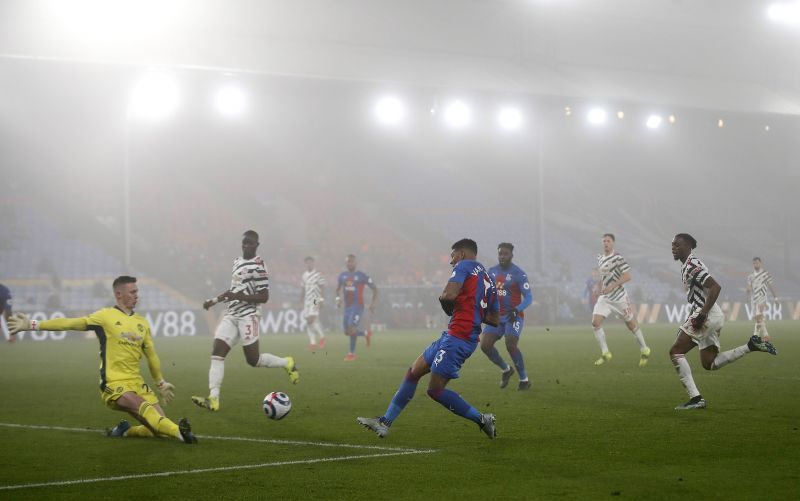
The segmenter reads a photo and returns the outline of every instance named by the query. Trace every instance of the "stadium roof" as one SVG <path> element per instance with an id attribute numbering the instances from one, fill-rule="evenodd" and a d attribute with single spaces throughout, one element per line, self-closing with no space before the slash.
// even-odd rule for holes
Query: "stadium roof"
<path id="1" fill-rule="evenodd" d="M 174 0 L 170 1 L 76 0 L 5 0 L 0 3 L 0 60 L 37 59 L 121 64 L 182 66 L 318 78 L 423 85 L 458 90 L 482 90 L 611 99 L 731 111 L 800 114 L 800 26 L 776 23 L 767 18 L 768 0 L 467 0 Z"/>

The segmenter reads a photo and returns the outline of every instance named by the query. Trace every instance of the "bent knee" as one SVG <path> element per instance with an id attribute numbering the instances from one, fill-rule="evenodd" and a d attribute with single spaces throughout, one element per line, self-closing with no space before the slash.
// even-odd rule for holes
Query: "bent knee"
<path id="1" fill-rule="evenodd" d="M 431 388 L 429 387 L 427 391 L 427 395 L 432 399 L 436 401 L 438 401 L 441 395 L 444 391 L 444 388 Z"/>
<path id="2" fill-rule="evenodd" d="M 258 365 L 260 356 L 255 358 L 246 358 L 246 363 L 252 367 L 257 367 Z"/>

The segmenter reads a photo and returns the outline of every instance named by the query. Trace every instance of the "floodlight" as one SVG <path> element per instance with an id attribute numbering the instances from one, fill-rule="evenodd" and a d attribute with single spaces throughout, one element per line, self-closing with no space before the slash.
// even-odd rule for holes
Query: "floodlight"
<path id="1" fill-rule="evenodd" d="M 448 125 L 455 128 L 463 128 L 470 124 L 472 117 L 472 113 L 469 107 L 461 101 L 454 101 L 445 109 L 445 120 Z"/>
<path id="2" fill-rule="evenodd" d="M 772 21 L 792 25 L 800 25 L 800 1 L 796 1 L 792 2 L 786 2 L 774 3 L 769 6 L 767 10 L 767 15 Z"/>
<path id="3" fill-rule="evenodd" d="M 599 125 L 604 124 L 607 120 L 607 113 L 605 109 L 599 108 L 591 108 L 587 114 L 587 119 L 590 124 L 595 125 Z"/>
<path id="4" fill-rule="evenodd" d="M 161 120 L 174 113 L 179 104 L 179 90 L 176 81 L 168 75 L 160 72 L 149 72 L 140 79 L 134 87 L 130 97 L 128 111 L 129 117 L 147 120 Z"/>
<path id="5" fill-rule="evenodd" d="M 661 124 L 662 120 L 662 117 L 654 114 L 649 116 L 646 122 L 646 126 L 649 128 L 654 129 L 658 128 Z"/>
<path id="6" fill-rule="evenodd" d="M 519 109 L 511 107 L 504 107 L 497 113 L 497 120 L 500 127 L 506 130 L 516 130 L 520 128 L 523 121 L 523 117 L 522 113 Z"/>
<path id="7" fill-rule="evenodd" d="M 214 106 L 221 114 L 230 117 L 234 117 L 242 115 L 245 111 L 247 103 L 247 98 L 243 90 L 238 86 L 231 84 L 227 84 L 217 90 L 214 99 Z"/>
<path id="8" fill-rule="evenodd" d="M 396 97 L 383 97 L 375 105 L 373 110 L 375 117 L 379 123 L 389 126 L 401 124 L 406 116 L 406 109 L 404 104 Z"/>
<path id="9" fill-rule="evenodd" d="M 624 111 L 620 110 L 616 113 L 617 118 L 621 120 L 624 119 L 625 113 L 624 115 Z"/>
<path id="10" fill-rule="evenodd" d="M 668 116 L 668 119 L 669 123 L 673 124 L 676 123 L 676 116 L 673 114 L 672 114 Z"/>

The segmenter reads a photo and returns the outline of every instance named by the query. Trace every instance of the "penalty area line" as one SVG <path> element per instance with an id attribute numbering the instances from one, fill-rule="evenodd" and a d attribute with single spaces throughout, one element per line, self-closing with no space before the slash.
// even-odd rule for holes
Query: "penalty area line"
<path id="1" fill-rule="evenodd" d="M 395 452 L 425 453 L 436 452 L 435 450 L 410 448 L 406 447 L 391 447 L 375 445 L 366 445 L 324 442 L 300 441 L 280 439 L 265 439 L 249 437 L 197 435 L 198 439 L 211 440 L 240 441 L 244 442 L 267 443 L 281 445 L 292 445 L 365 449 Z M 6 423 L 0 422 L 0 427 L 62 431 L 74 432 L 102 433 L 106 430 L 89 428 L 85 428 L 39 425 L 32 425 L 13 423 Z"/>
<path id="2" fill-rule="evenodd" d="M 44 487 L 67 486 L 102 482 L 185 475 L 205 473 L 223 472 L 282 466 L 322 463 L 397 456 L 417 454 L 429 454 L 437 451 L 431 450 L 407 450 L 372 454 L 356 455 L 300 460 L 229 466 L 159 472 L 94 478 L 11 485 L 0 486 L 0 491 Z"/>

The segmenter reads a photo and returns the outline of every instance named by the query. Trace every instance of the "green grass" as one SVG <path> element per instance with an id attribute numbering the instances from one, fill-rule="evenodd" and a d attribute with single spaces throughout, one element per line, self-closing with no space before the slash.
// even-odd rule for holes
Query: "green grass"
<path id="1" fill-rule="evenodd" d="M 0 499 L 137 499 L 156 498 L 227 499 L 589 499 L 615 497 L 647 499 L 795 499 L 800 482 L 800 354 L 798 322 L 772 322 L 769 327 L 780 356 L 754 353 L 716 373 L 702 370 L 696 350 L 688 355 L 697 383 L 710 405 L 704 411 L 676 412 L 673 407 L 687 399 L 666 354 L 675 334 L 675 326 L 648 326 L 644 331 L 654 355 L 646 369 L 637 368 L 638 346 L 620 323 L 606 326 L 614 360 L 604 367 L 592 366 L 599 353 L 590 328 L 527 328 L 520 343 L 534 384 L 531 392 L 516 392 L 516 378 L 506 390 L 498 390 L 499 371 L 477 350 L 451 386 L 480 410 L 497 413 L 499 438 L 491 442 L 472 424 L 448 412 L 425 395 L 426 380 L 384 441 L 354 423 L 356 415 L 381 415 L 411 361 L 438 335 L 432 332 L 378 332 L 369 351 L 360 344 L 358 362 L 343 363 L 347 340 L 340 334 L 332 334 L 327 353 L 306 353 L 304 335 L 262 337 L 262 351 L 295 355 L 303 376 L 300 385 L 291 388 L 282 369 L 250 369 L 237 346 L 227 360 L 221 411 L 213 414 L 191 405 L 189 395 L 206 393 L 210 338 L 156 339 L 165 375 L 178 389 L 177 401 L 165 409 L 171 418 L 190 417 L 197 434 L 428 449 L 434 453 L 295 464 L 184 475 L 0 491 Z M 380 450 L 203 439 L 194 447 L 163 439 L 109 439 L 98 433 L 0 427 L 0 486 L 375 454 Z M 1 423 L 100 429 L 114 425 L 124 415 L 105 409 L 96 390 L 97 344 L 78 335 L 66 342 L 24 342 L 0 346 L 2 373 Z M 295 407 L 285 421 L 267 421 L 260 408 L 261 398 L 271 390 L 288 391 Z M 753 327 L 748 323 L 726 325 L 722 338 L 726 349 L 745 342 Z"/>

